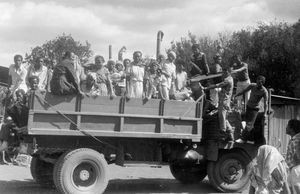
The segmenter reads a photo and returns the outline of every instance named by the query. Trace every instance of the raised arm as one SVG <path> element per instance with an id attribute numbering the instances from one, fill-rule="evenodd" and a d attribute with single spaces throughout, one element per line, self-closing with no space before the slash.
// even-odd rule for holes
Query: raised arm
<path id="1" fill-rule="evenodd" d="M 210 69 L 209 69 L 206 57 L 206 56 L 203 52 L 202 57 L 202 62 L 204 70 L 203 68 L 203 70 L 205 75 L 208 75 L 210 73 Z"/>
<path id="2" fill-rule="evenodd" d="M 216 84 L 206 87 L 202 88 L 205 90 L 208 90 L 216 88 L 220 88 L 224 87 L 230 83 L 227 81 L 222 81 L 224 82 L 219 82 L 221 83 Z"/>

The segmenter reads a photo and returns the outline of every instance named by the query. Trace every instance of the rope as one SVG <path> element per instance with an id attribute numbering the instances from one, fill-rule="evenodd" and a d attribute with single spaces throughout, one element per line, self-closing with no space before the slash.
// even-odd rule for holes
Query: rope
<path id="1" fill-rule="evenodd" d="M 46 104 L 50 107 L 50 109 L 54 110 L 56 112 L 60 115 L 64 117 L 66 119 L 72 124 L 77 127 L 75 128 L 84 135 L 89 136 L 96 140 L 96 141 L 100 143 L 108 146 L 114 149 L 118 150 L 118 148 L 104 141 L 102 141 L 96 137 L 89 133 L 79 128 L 77 124 L 74 122 L 68 117 L 64 114 L 62 113 L 58 110 L 53 107 L 53 105 L 52 105 L 44 99 L 36 94 L 35 92 L 34 95 L 39 98 L 39 100 L 43 101 Z"/>
<path id="2" fill-rule="evenodd" d="M 190 105 L 190 106 L 187 110 L 187 111 L 183 113 L 181 117 L 184 117 L 194 106 L 194 104 Z M 197 104 L 204 96 L 204 94 L 203 94 L 193 103 Z"/>

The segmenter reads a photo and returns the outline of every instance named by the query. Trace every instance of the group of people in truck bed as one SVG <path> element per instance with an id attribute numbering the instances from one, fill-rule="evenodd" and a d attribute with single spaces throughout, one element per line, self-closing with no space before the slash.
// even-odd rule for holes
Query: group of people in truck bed
<path id="1" fill-rule="evenodd" d="M 221 137 L 233 141 L 232 128 L 227 119 L 228 111 L 231 110 L 231 102 L 232 98 L 238 98 L 237 102 L 241 106 L 242 102 L 241 95 L 244 95 L 245 101 L 247 105 L 246 112 L 246 128 L 243 132 L 241 139 L 235 140 L 238 142 L 246 142 L 252 129 L 259 110 L 259 103 L 262 98 L 264 99 L 264 112 L 266 115 L 267 109 L 267 90 L 263 85 L 266 79 L 262 76 L 257 77 L 256 83 L 250 83 L 248 72 L 248 65 L 241 61 L 241 56 L 237 55 L 233 56 L 233 64 L 223 64 L 221 54 L 216 54 L 213 59 L 215 61 L 210 65 L 208 65 L 205 54 L 201 52 L 199 44 L 193 44 L 192 49 L 193 53 L 191 57 L 191 61 L 187 64 L 184 60 L 176 58 L 176 53 L 173 51 L 168 52 L 166 57 L 163 55 L 159 55 L 157 60 L 153 59 L 147 61 L 143 60 L 142 52 L 138 51 L 134 52 L 132 62 L 129 58 L 121 61 L 108 60 L 106 64 L 103 56 L 97 55 L 94 59 L 94 63 L 82 65 L 79 58 L 72 52 L 66 51 L 61 61 L 57 64 L 55 60 L 46 67 L 44 59 L 40 57 L 36 58 L 35 62 L 27 67 L 24 67 L 22 55 L 15 55 L 13 64 L 9 67 L 10 87 L 11 94 L 15 97 L 16 91 L 22 90 L 26 93 L 30 87 L 29 81 L 35 82 L 36 88 L 42 92 L 48 91 L 55 95 L 64 95 L 77 94 L 90 96 L 94 97 L 99 96 L 123 96 L 127 98 L 142 98 L 146 99 L 157 98 L 167 100 L 197 100 L 202 96 L 203 91 L 207 94 L 206 98 L 213 107 L 217 108 L 218 114 Z M 196 81 L 194 82 L 189 79 L 199 75 L 210 75 L 212 74 L 222 74 L 222 76 L 207 80 L 203 82 Z M 236 79 L 236 93 L 233 97 L 234 80 L 232 74 Z"/>

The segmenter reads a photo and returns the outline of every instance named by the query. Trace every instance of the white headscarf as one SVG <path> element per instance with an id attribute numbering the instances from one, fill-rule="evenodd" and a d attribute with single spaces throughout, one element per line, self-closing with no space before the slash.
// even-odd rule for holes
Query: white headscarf
<path id="1" fill-rule="evenodd" d="M 252 184 L 253 186 L 257 187 L 255 192 L 261 194 L 265 193 L 269 193 L 267 187 L 268 189 L 268 185 L 272 180 L 272 173 L 277 167 L 284 180 L 286 180 L 287 173 L 286 172 L 287 167 L 284 161 L 283 157 L 275 147 L 267 145 L 262 145 L 264 146 L 259 147 L 257 155 L 254 161 L 254 164 L 251 178 Z"/>

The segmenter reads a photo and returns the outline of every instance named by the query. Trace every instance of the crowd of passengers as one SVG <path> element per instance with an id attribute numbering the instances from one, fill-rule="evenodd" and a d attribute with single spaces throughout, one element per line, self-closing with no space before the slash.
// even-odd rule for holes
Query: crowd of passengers
<path id="1" fill-rule="evenodd" d="M 248 65 L 241 61 L 241 56 L 237 55 L 233 56 L 233 64 L 223 64 L 221 55 L 217 53 L 214 57 L 214 62 L 210 65 L 208 65 L 205 54 L 201 52 L 198 44 L 194 44 L 192 47 L 193 54 L 188 65 L 184 60 L 176 59 L 176 53 L 173 51 L 168 52 L 166 57 L 159 55 L 157 60 L 151 59 L 146 63 L 140 51 L 134 52 L 132 62 L 129 58 L 122 61 L 109 60 L 106 62 L 103 56 L 97 55 L 94 59 L 94 63 L 84 64 L 82 65 L 79 58 L 73 52 L 66 51 L 60 62 L 52 61 L 52 64 L 46 67 L 43 58 L 39 58 L 32 64 L 26 67 L 23 62 L 22 55 L 15 55 L 14 62 L 9 68 L 9 75 L 10 79 L 9 88 L 11 98 L 14 102 L 8 107 L 7 111 L 12 118 L 18 128 L 26 126 L 17 121 L 18 117 L 25 118 L 22 111 L 29 111 L 19 104 L 24 104 L 23 96 L 27 96 L 33 90 L 38 90 L 41 92 L 50 92 L 55 95 L 66 95 L 77 94 L 95 97 L 100 96 L 123 96 L 127 98 L 140 98 L 147 99 L 156 98 L 166 100 L 198 101 L 204 92 L 206 95 L 205 103 L 210 105 L 218 112 L 219 125 L 221 136 L 230 141 L 233 141 L 233 130 L 227 118 L 231 108 L 232 99 L 236 99 L 238 106 L 241 106 L 242 94 L 247 105 L 246 112 L 246 125 L 241 138 L 237 142 L 246 142 L 252 129 L 259 110 L 261 99 L 264 99 L 264 116 L 267 112 L 267 99 L 268 94 L 266 89 L 263 85 L 266 79 L 262 76 L 257 77 L 256 83 L 250 83 L 248 72 Z M 211 75 L 214 74 L 223 75 L 218 77 L 200 82 L 191 80 L 199 75 Z M 234 80 L 232 74 L 237 81 L 236 95 L 233 95 Z M 10 111 L 14 106 L 23 110 Z M 3 141 L 2 133 L 0 131 L 0 139 Z"/>
<path id="2" fill-rule="evenodd" d="M 26 68 L 22 63 L 23 59 L 21 55 L 16 55 L 14 58 L 15 63 L 9 67 L 9 74 L 11 78 L 10 86 L 10 90 L 13 95 L 19 88 L 27 92 L 29 85 L 29 78 L 33 76 L 38 77 L 39 81 L 38 88 L 41 92 L 46 91 L 50 92 L 56 95 L 63 95 L 78 94 L 92 96 L 125 96 L 131 98 L 158 98 L 167 100 L 171 99 L 182 100 L 192 100 L 191 95 L 191 90 L 187 85 L 188 73 L 184 70 L 185 62 L 181 59 L 176 60 L 176 54 L 172 51 L 168 53 L 166 58 L 161 54 L 157 60 L 152 59 L 147 63 L 143 60 L 141 51 L 137 51 L 133 53 L 133 60 L 127 59 L 120 61 L 108 60 L 106 64 L 104 57 L 97 55 L 94 60 L 94 64 L 81 65 L 78 57 L 74 54 L 67 51 L 59 64 L 53 61 L 51 65 L 46 67 L 43 58 L 37 58 L 35 63 Z M 203 73 L 198 66 L 194 64 L 199 70 L 198 74 Z M 205 58 L 205 54 L 199 53 L 201 57 Z M 206 70 L 206 74 L 210 71 Z"/>

